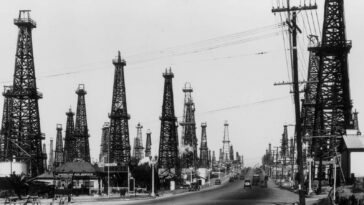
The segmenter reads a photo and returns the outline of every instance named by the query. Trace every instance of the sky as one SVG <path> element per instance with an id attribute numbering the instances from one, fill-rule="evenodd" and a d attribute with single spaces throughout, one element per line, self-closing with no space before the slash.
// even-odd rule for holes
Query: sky
<path id="1" fill-rule="evenodd" d="M 282 28 L 276 26 L 285 15 L 273 15 L 271 11 L 272 5 L 277 5 L 277 0 L 201 0 L 197 1 L 189 0 L 129 0 L 87 0 L 42 1 L 38 0 L 5 0 L 0 2 L 0 70 L 0 86 L 11 84 L 14 71 L 14 59 L 18 29 L 13 23 L 20 9 L 30 9 L 32 18 L 37 22 L 37 27 L 33 31 L 33 42 L 38 90 L 43 93 L 43 98 L 39 102 L 42 132 L 46 134 L 47 149 L 49 150 L 49 140 L 56 137 L 56 124 L 62 124 L 65 132 L 66 114 L 70 106 L 75 112 L 77 100 L 75 92 L 79 84 L 84 84 L 87 91 L 86 100 L 90 147 L 92 160 L 98 160 L 101 138 L 101 130 L 104 123 L 109 121 L 108 114 L 111 109 L 113 74 L 114 68 L 112 61 L 120 50 L 127 63 L 125 70 L 125 77 L 128 112 L 131 117 L 129 123 L 130 143 L 136 135 L 136 126 L 139 121 L 143 126 L 143 140 L 145 144 L 147 128 L 152 131 L 152 153 L 158 154 L 160 122 L 164 80 L 162 74 L 166 68 L 171 67 L 174 74 L 173 85 L 176 117 L 181 121 L 184 95 L 182 89 L 186 82 L 190 82 L 194 90 L 192 94 L 196 109 L 197 136 L 199 141 L 201 136 L 201 122 L 207 122 L 208 147 L 216 152 L 222 147 L 224 120 L 229 122 L 230 139 L 235 151 L 243 155 L 246 166 L 252 166 L 260 162 L 270 141 L 274 146 L 279 145 L 284 124 L 294 124 L 293 105 L 289 86 L 273 86 L 275 82 L 290 81 L 285 54 L 287 36 L 282 34 Z M 360 114 L 364 104 L 364 96 L 361 92 L 364 82 L 361 58 L 364 51 L 364 40 L 361 36 L 364 32 L 363 19 L 364 2 L 357 0 L 345 0 L 345 12 L 347 39 L 353 41 L 353 47 L 349 55 L 349 68 L 351 92 L 354 107 Z M 311 13 L 301 13 L 298 18 L 298 23 L 304 31 L 299 37 L 300 48 L 299 63 L 301 80 L 307 76 L 307 61 L 308 54 L 305 48 L 306 34 L 314 32 L 313 23 L 311 29 L 305 18 L 311 18 Z M 317 15 L 318 21 L 322 26 L 323 10 L 323 0 L 317 0 L 318 6 Z M 293 135 L 293 127 L 289 127 L 289 136 Z M 291 3 L 300 4 L 298 0 Z M 362 125 L 359 113 L 359 124 Z M 0 100 L 1 107 L 4 101 Z"/>

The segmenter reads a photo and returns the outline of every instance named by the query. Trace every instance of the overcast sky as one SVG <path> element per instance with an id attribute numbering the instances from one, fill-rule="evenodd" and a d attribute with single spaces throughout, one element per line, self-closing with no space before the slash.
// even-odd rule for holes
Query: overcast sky
<path id="1" fill-rule="evenodd" d="M 207 135 L 209 148 L 217 152 L 222 146 L 224 120 L 229 120 L 230 139 L 236 151 L 243 155 L 247 165 L 258 164 L 270 141 L 278 146 L 283 130 L 283 124 L 294 123 L 294 116 L 292 100 L 287 86 L 273 86 L 273 82 L 289 80 L 286 65 L 282 32 L 269 26 L 276 24 L 280 21 L 280 15 L 274 16 L 271 12 L 272 0 L 199 0 L 137 0 L 129 1 L 111 0 L 105 1 L 87 0 L 39 1 L 25 0 L 0 1 L 0 65 L 1 69 L 0 82 L 1 86 L 11 84 L 14 71 L 14 58 L 18 30 L 13 21 L 20 9 L 30 9 L 32 18 L 37 22 L 37 28 L 33 30 L 33 42 L 38 90 L 43 93 L 44 98 L 39 101 L 42 131 L 46 134 L 47 149 L 49 150 L 49 138 L 56 138 L 56 123 L 62 123 L 65 129 L 66 117 L 65 113 L 70 106 L 75 111 L 77 99 L 75 91 L 79 83 L 85 84 L 88 93 L 86 97 L 87 117 L 89 127 L 91 156 L 94 160 L 98 160 L 101 137 L 101 129 L 104 122 L 109 121 L 108 114 L 111 109 L 113 74 L 112 60 L 120 50 L 127 63 L 125 75 L 128 112 L 131 116 L 129 123 L 130 140 L 131 144 L 136 134 L 136 126 L 139 121 L 143 126 L 143 140 L 145 145 L 145 133 L 148 128 L 152 131 L 152 153 L 157 154 L 160 134 L 160 120 L 164 80 L 162 74 L 167 67 L 171 67 L 174 74 L 173 84 L 176 116 L 182 116 L 184 96 L 182 90 L 185 82 L 190 82 L 194 90 L 193 94 L 196 110 L 197 134 L 199 142 L 201 135 L 201 122 L 207 122 Z M 363 80 L 364 73 L 361 59 L 364 52 L 364 34 L 363 18 L 364 2 L 357 0 L 347 1 L 345 13 L 348 40 L 353 40 L 353 47 L 349 56 L 351 96 L 355 107 L 360 113 L 364 109 Z M 306 76 L 307 52 L 302 50 L 300 57 L 300 76 Z M 319 9 L 317 13 L 321 26 L 323 14 L 323 0 L 318 0 Z M 309 31 L 308 23 L 304 28 L 302 18 L 311 17 L 309 13 L 298 17 L 301 28 Z M 305 37 L 301 35 L 299 41 L 304 48 Z M 288 131 L 292 137 L 293 128 Z M 3 99 L 0 103 L 2 109 Z"/>

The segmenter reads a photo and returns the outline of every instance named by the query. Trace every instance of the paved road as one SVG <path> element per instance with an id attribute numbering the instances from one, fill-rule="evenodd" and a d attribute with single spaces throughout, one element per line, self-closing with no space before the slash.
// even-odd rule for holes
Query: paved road
<path id="1" fill-rule="evenodd" d="M 271 182 L 268 183 L 268 188 L 254 187 L 252 189 L 248 188 L 244 189 L 243 186 L 243 180 L 237 180 L 237 181 L 225 184 L 215 189 L 208 190 L 204 190 L 199 192 L 195 192 L 163 198 L 145 201 L 133 202 L 115 202 L 117 201 L 112 202 L 102 203 L 103 204 L 136 204 L 141 205 L 147 204 L 170 205 L 210 205 L 221 204 L 225 205 L 244 204 L 250 205 L 281 204 L 292 204 L 298 200 L 298 196 L 290 191 L 282 190 L 277 187 Z M 252 173 L 249 174 L 248 178 L 251 178 Z M 101 201 L 96 204 L 101 204 Z"/>

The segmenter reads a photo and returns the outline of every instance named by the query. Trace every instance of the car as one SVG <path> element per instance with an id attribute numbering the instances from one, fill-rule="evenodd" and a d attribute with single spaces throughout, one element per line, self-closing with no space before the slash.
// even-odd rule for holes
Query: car
<path id="1" fill-rule="evenodd" d="M 230 177 L 229 180 L 229 182 L 234 182 L 235 179 L 232 177 Z"/>
<path id="2" fill-rule="evenodd" d="M 252 185 L 250 180 L 245 180 L 244 183 L 244 188 L 247 187 L 253 188 L 252 187 Z"/>
<path id="3" fill-rule="evenodd" d="M 244 180 L 245 179 L 244 175 L 241 175 L 240 178 L 240 180 Z"/>
<path id="4" fill-rule="evenodd" d="M 189 187 L 188 191 L 199 191 L 200 189 L 200 187 L 198 183 L 195 182 L 191 183 L 191 185 Z"/>
<path id="5" fill-rule="evenodd" d="M 220 179 L 216 179 L 215 181 L 215 185 L 221 185 L 221 180 Z"/>

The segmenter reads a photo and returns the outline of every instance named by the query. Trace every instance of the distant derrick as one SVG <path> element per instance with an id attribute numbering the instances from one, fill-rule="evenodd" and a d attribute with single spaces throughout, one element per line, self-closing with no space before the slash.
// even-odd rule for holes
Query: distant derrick
<path id="1" fill-rule="evenodd" d="M 144 150 L 142 136 L 142 129 L 143 127 L 139 122 L 137 126 L 136 125 L 137 131 L 137 136 L 135 137 L 134 144 L 134 156 L 138 161 L 144 158 Z"/>
<path id="2" fill-rule="evenodd" d="M 222 163 L 224 158 L 224 155 L 222 149 L 219 149 L 219 163 Z"/>
<path id="3" fill-rule="evenodd" d="M 146 142 L 145 157 L 149 157 L 152 156 L 151 153 L 151 144 L 152 146 L 151 137 L 151 132 L 148 128 L 146 135 L 147 135 Z"/>
<path id="4" fill-rule="evenodd" d="M 184 94 L 185 92 L 184 104 L 183 119 L 181 123 L 180 124 L 182 127 L 182 148 L 181 146 L 182 152 L 182 161 L 181 167 L 184 168 L 196 167 L 198 158 L 197 157 L 197 139 L 196 134 L 195 111 L 195 107 L 191 94 L 193 90 L 190 84 L 186 83 L 184 88 L 183 89 Z"/>
<path id="5" fill-rule="evenodd" d="M 284 161 L 283 162 L 285 165 L 285 161 L 288 154 L 288 134 L 287 125 L 284 125 L 284 130 L 282 135 L 281 146 L 281 154 Z"/>
<path id="6" fill-rule="evenodd" d="M 124 76 L 124 67 L 126 64 L 125 60 L 121 58 L 120 52 L 119 50 L 117 58 L 112 61 L 115 67 L 114 79 L 111 112 L 109 115 L 110 121 L 110 154 L 109 152 L 110 162 L 127 164 L 130 160 L 130 149 L 129 134 L 128 121 L 130 117 L 127 112 L 126 94 Z"/>
<path id="7" fill-rule="evenodd" d="M 315 115 L 315 111 L 317 92 L 318 81 L 319 63 L 319 59 L 312 50 L 309 53 L 309 59 L 308 72 L 307 81 L 310 82 L 306 84 L 304 90 L 304 98 L 302 102 L 301 120 L 302 124 L 302 136 L 312 136 L 314 127 Z M 317 139 L 313 139 L 311 140 L 304 140 L 304 142 L 308 142 L 308 149 L 311 154 L 313 150 L 311 148 L 314 144 L 318 143 Z M 317 36 L 310 36 L 310 45 L 318 45 L 319 41 Z"/>
<path id="8" fill-rule="evenodd" d="M 76 89 L 76 93 L 78 96 L 77 106 L 76 117 L 76 121 L 74 133 L 74 136 L 76 140 L 76 147 L 73 149 L 76 149 L 77 154 L 77 158 L 82 160 L 86 162 L 90 162 L 89 138 L 87 122 L 85 96 L 87 93 L 84 84 L 79 84 L 77 91 Z"/>
<path id="9" fill-rule="evenodd" d="M 109 149 L 108 151 L 109 137 L 109 132 L 110 126 L 109 122 L 105 122 L 103 126 L 102 131 L 101 143 L 100 150 L 99 161 L 105 163 L 109 162 L 108 161 L 108 155 Z"/>
<path id="10" fill-rule="evenodd" d="M 74 111 L 73 113 L 70 107 L 69 112 L 66 113 L 67 117 L 66 128 L 65 138 L 64 155 L 64 162 L 73 162 L 78 156 L 77 157 L 76 144 L 76 139 L 74 136 Z"/>
<path id="11" fill-rule="evenodd" d="M 216 163 L 216 158 L 215 151 L 212 151 L 212 165 L 215 165 Z"/>
<path id="12" fill-rule="evenodd" d="M 48 170 L 53 170 L 54 158 L 53 142 L 53 138 L 50 139 L 50 143 L 49 150 L 50 150 L 49 155 Z"/>
<path id="13" fill-rule="evenodd" d="M 200 168 L 208 168 L 209 166 L 209 158 L 210 160 L 209 152 L 207 144 L 207 139 L 206 130 L 207 124 L 205 123 L 201 123 L 201 137 L 200 154 Z"/>
<path id="14" fill-rule="evenodd" d="M 45 168 L 46 171 L 47 169 L 47 156 L 46 145 L 47 144 L 43 143 L 42 151 L 43 159 L 42 166 L 46 167 Z"/>
<path id="15" fill-rule="evenodd" d="M 57 124 L 56 130 L 57 130 L 56 144 L 55 155 L 54 168 L 55 168 L 63 164 L 64 162 L 64 158 L 63 160 L 64 155 L 63 148 L 62 129 L 62 124 Z"/>
<path id="16" fill-rule="evenodd" d="M 160 179 L 168 178 L 172 178 L 176 177 L 176 172 L 178 168 L 179 163 L 178 154 L 178 147 L 177 124 L 177 118 L 175 117 L 174 106 L 173 92 L 172 83 L 172 79 L 174 76 L 171 69 L 165 71 L 163 75 L 165 79 L 164 89 L 162 110 L 162 114 L 160 118 L 161 122 L 160 141 L 159 148 L 158 171 Z"/>
<path id="17" fill-rule="evenodd" d="M 228 127 L 229 125 L 227 121 L 225 121 L 224 126 L 224 135 L 223 140 L 222 157 L 222 161 L 225 162 L 229 162 L 230 160 L 230 147 L 229 132 Z"/>
<path id="18" fill-rule="evenodd" d="M 11 97 L 7 97 L 5 96 L 9 96 L 12 91 L 12 86 L 4 86 L 4 90 L 3 94 L 4 96 L 3 113 L 0 137 L 0 161 L 4 161 L 7 159 L 11 159 L 11 158 L 9 150 L 13 150 L 12 146 L 15 146 L 10 142 L 9 141 L 10 133 L 10 129 L 12 125 L 12 114 L 13 100 Z"/>
<path id="19" fill-rule="evenodd" d="M 234 154 L 233 145 L 230 145 L 229 154 L 229 159 L 231 162 L 234 161 Z"/>
<path id="20" fill-rule="evenodd" d="M 211 167 L 212 158 L 211 151 L 209 148 L 208 153 L 208 165 L 207 163 L 209 169 L 210 166 Z"/>
<path id="21" fill-rule="evenodd" d="M 358 112 L 355 110 L 353 114 L 353 123 L 354 129 L 358 131 L 359 134 L 360 132 L 358 118 Z"/>
<path id="22" fill-rule="evenodd" d="M 29 173 L 33 176 L 43 173 L 47 167 L 44 166 L 44 162 L 46 155 L 43 154 L 42 149 L 42 141 L 44 137 L 41 132 L 38 100 L 42 98 L 42 94 L 37 91 L 36 78 L 35 74 L 34 61 L 32 38 L 32 29 L 36 27 L 36 23 L 30 17 L 30 10 L 20 10 L 18 18 L 14 19 L 14 24 L 19 28 L 15 59 L 15 65 L 12 88 L 8 91 L 4 92 L 4 96 L 12 103 L 11 109 L 11 114 L 7 113 L 5 114 L 11 117 L 10 124 L 2 130 L 3 133 L 7 133 L 5 139 L 3 136 L 0 144 L 4 144 L 4 148 L 2 160 L 14 160 L 26 163 Z M 5 112 L 10 111 L 8 108 Z"/>

